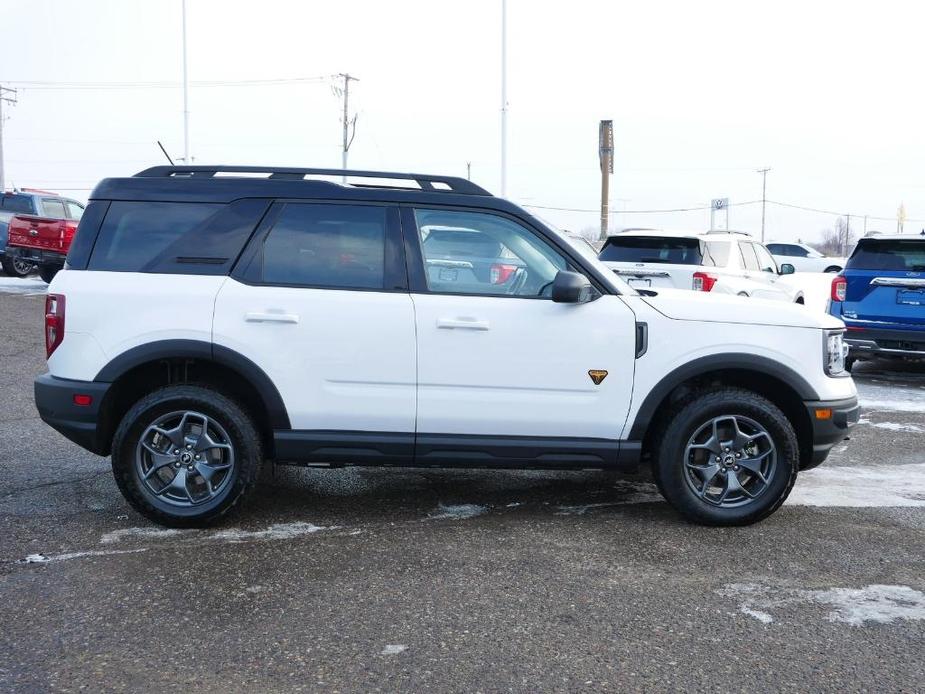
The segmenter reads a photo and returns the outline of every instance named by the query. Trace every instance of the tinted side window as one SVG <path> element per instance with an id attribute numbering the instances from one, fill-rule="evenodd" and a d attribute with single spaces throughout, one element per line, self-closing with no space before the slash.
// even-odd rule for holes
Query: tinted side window
<path id="1" fill-rule="evenodd" d="M 47 199 L 43 199 L 42 204 L 43 210 L 42 215 L 46 217 L 57 219 L 63 219 L 67 218 L 65 211 L 64 202 L 60 200 Z"/>
<path id="2" fill-rule="evenodd" d="M 788 255 L 795 257 L 809 257 L 809 251 L 801 246 L 793 245 L 788 245 L 787 247 L 789 251 Z"/>
<path id="3" fill-rule="evenodd" d="M 332 288 L 384 289 L 385 273 L 385 249 L 387 228 L 387 210 L 383 207 L 355 205 L 306 204 L 286 204 L 263 244 L 261 279 L 264 283 Z"/>
<path id="4" fill-rule="evenodd" d="M 745 269 L 752 271 L 759 271 L 760 269 L 759 263 L 753 248 L 753 244 L 745 242 L 741 242 L 738 244 L 743 260 Z"/>
<path id="5" fill-rule="evenodd" d="M 147 202 L 112 202 L 97 236 L 88 265 L 89 270 L 217 275 L 227 274 L 268 205 L 264 200 L 241 200 L 231 204 Z"/>
<path id="6" fill-rule="evenodd" d="M 431 209 L 416 209 L 414 213 L 421 240 L 428 288 L 433 292 L 538 297 L 551 297 L 551 283 L 558 271 L 569 267 L 565 257 L 534 232 L 507 218 L 495 214 Z"/>
<path id="7" fill-rule="evenodd" d="M 766 245 L 767 248 L 772 254 L 788 256 L 793 255 L 792 250 L 792 246 L 785 244 L 770 243 Z"/>

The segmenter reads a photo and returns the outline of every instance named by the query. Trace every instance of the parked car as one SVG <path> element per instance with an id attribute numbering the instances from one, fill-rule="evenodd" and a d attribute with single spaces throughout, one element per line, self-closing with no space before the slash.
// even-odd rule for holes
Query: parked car
<path id="1" fill-rule="evenodd" d="M 781 507 L 800 471 L 820 464 L 858 419 L 857 391 L 843 367 L 842 322 L 777 302 L 663 289 L 641 295 L 598 261 L 525 211 L 462 178 L 347 171 L 352 179 L 378 178 L 375 186 L 349 185 L 309 177 L 341 175 L 340 170 L 185 166 L 155 167 L 130 178 L 105 179 L 95 188 L 64 269 L 49 286 L 44 321 L 49 372 L 35 379 L 35 402 L 44 421 L 94 454 L 111 455 L 116 481 L 128 501 L 148 518 L 168 526 L 202 525 L 229 513 L 253 487 L 264 459 L 286 464 L 635 470 L 650 465 L 660 490 L 676 509 L 696 522 L 719 525 L 752 524 Z M 517 285 L 500 286 L 479 272 L 462 283 L 433 274 L 429 259 L 469 261 L 481 244 L 518 266 Z M 464 230 L 465 243 L 434 243 L 440 230 Z M 416 181 L 420 189 L 382 187 L 385 178 Z"/>
<path id="2" fill-rule="evenodd" d="M 806 244 L 789 242 L 770 242 L 766 246 L 778 263 L 788 263 L 794 266 L 797 272 L 837 273 L 843 269 L 845 264 L 845 257 L 831 257 L 825 256 Z"/>
<path id="3" fill-rule="evenodd" d="M 55 271 L 63 264 L 67 249 L 66 245 L 62 246 L 61 232 L 67 229 L 72 236 L 85 207 L 81 203 L 50 192 L 31 189 L 23 189 L 0 194 L 0 263 L 7 274 L 19 277 L 25 277 L 38 269 L 44 281 L 50 281 Z M 14 243 L 10 243 L 10 229 L 14 217 L 20 217 L 14 230 Z M 53 246 L 56 253 L 42 254 Z M 38 234 L 31 234 L 34 228 Z M 46 220 L 51 220 L 54 224 L 49 224 Z M 41 238 L 35 241 L 37 235 Z"/>
<path id="4" fill-rule="evenodd" d="M 846 342 L 850 347 L 847 369 L 857 360 L 878 356 L 925 358 L 925 232 L 919 235 L 877 235 L 860 239 L 843 272 L 833 279 L 829 307 L 830 314 L 844 321 L 847 329 Z"/>
<path id="5" fill-rule="evenodd" d="M 767 249 L 743 232 L 676 232 L 661 230 L 631 230 L 608 236 L 599 256 L 600 260 L 634 288 L 643 289 L 668 287 L 785 301 L 802 304 L 804 297 L 802 290 L 778 280 L 779 276 L 794 273 L 793 266 L 785 263 L 779 267 Z"/>

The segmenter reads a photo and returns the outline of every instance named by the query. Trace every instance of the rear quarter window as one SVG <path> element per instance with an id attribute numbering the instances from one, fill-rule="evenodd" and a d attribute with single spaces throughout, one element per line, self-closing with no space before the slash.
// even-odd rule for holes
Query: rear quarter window
<path id="1" fill-rule="evenodd" d="M 622 262 L 701 265 L 703 261 L 703 254 L 700 241 L 695 238 L 649 236 L 614 236 L 607 239 L 598 259 L 603 261 Z"/>
<path id="2" fill-rule="evenodd" d="M 891 240 L 861 239 L 857 247 L 847 263 L 846 269 L 897 271 L 925 272 L 925 239 Z"/>
<path id="3" fill-rule="evenodd" d="M 153 202 L 112 202 L 100 228 L 87 266 L 89 270 L 211 275 L 227 274 L 268 206 L 266 200 L 240 200 L 230 204 Z"/>

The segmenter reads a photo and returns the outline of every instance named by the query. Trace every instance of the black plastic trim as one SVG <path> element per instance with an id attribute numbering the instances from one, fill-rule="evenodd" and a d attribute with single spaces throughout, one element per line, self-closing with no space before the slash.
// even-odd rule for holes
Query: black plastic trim
<path id="1" fill-rule="evenodd" d="M 676 369 L 665 376 L 646 396 L 635 418 L 630 433 L 630 440 L 642 440 L 658 407 L 669 393 L 682 383 L 694 377 L 715 371 L 742 370 L 755 372 L 756 377 L 765 376 L 772 377 L 784 383 L 794 390 L 802 400 L 819 400 L 818 394 L 802 376 L 788 367 L 765 357 L 744 353 L 732 353 L 711 355 L 694 360 Z"/>
<path id="2" fill-rule="evenodd" d="M 641 442 L 590 438 L 504 436 L 498 435 L 416 434 L 409 432 L 330 431 L 326 430 L 274 431 L 274 445 L 278 462 L 298 464 L 326 463 L 334 465 L 392 465 L 406 467 L 455 467 L 533 469 L 582 469 L 587 468 L 633 470 L 639 465 Z"/>
<path id="3" fill-rule="evenodd" d="M 92 452 L 102 456 L 105 452 L 105 446 L 99 441 L 98 430 L 99 410 L 109 388 L 110 383 L 97 383 L 58 378 L 47 373 L 34 378 L 34 395 L 36 406 L 42 420 L 71 441 Z M 75 394 L 91 395 L 92 401 L 89 406 L 76 406 L 72 400 Z"/>
<path id="4" fill-rule="evenodd" d="M 146 344 L 129 350 L 119 355 L 102 368 L 93 381 L 97 383 L 111 383 L 133 368 L 149 362 L 173 358 L 188 358 L 212 361 L 232 369 L 249 382 L 258 392 L 271 426 L 275 429 L 287 429 L 291 428 L 287 411 L 278 390 L 264 371 L 248 358 L 224 346 L 193 340 L 164 340 Z"/>
<path id="5" fill-rule="evenodd" d="M 646 354 L 648 347 L 648 326 L 646 322 L 636 322 L 636 346 L 635 357 L 638 359 Z"/>
<path id="6" fill-rule="evenodd" d="M 816 400 L 804 402 L 812 426 L 813 440 L 813 450 L 810 463 L 800 469 L 810 469 L 822 463 L 826 458 L 834 445 L 843 440 L 860 419 L 860 408 L 857 396 L 847 399 L 822 401 Z M 833 410 L 833 416 L 829 419 L 818 419 L 814 416 L 816 410 L 821 408 Z"/>

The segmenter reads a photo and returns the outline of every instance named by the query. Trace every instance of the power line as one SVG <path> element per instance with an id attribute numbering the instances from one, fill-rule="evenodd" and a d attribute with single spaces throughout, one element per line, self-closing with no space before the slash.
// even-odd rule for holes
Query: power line
<path id="1" fill-rule="evenodd" d="M 11 80 L 3 83 L 18 86 L 25 90 L 88 90 L 129 89 L 171 89 L 183 87 L 181 82 L 167 81 L 88 82 L 32 81 L 19 81 Z M 219 80 L 191 81 L 189 86 L 198 87 L 237 87 L 260 86 L 275 86 L 297 84 L 323 83 L 329 80 L 330 76 L 319 76 L 315 77 L 305 77 L 235 80 Z"/>
<path id="2" fill-rule="evenodd" d="M 711 205 L 693 207 L 664 209 L 632 210 L 619 210 L 619 214 L 668 213 L 702 211 L 711 209 Z M 545 206 L 540 205 L 524 204 L 523 207 L 560 211 L 573 212 L 583 212 L 599 214 L 600 210 L 591 209 Z M 730 206 L 743 206 L 757 204 L 761 202 L 760 200 L 753 200 L 744 202 L 734 203 L 730 203 Z"/>

